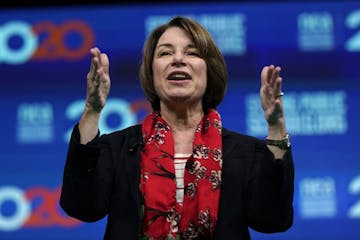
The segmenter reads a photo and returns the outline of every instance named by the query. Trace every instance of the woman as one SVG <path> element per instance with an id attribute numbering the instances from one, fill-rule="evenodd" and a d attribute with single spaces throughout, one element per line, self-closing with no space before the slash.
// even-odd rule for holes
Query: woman
<path id="1" fill-rule="evenodd" d="M 220 116 L 216 109 L 223 99 L 227 83 L 227 74 L 223 57 L 208 32 L 193 19 L 177 17 L 154 30 L 145 43 L 140 73 L 141 85 L 154 110 L 141 124 L 100 137 L 98 130 L 98 121 L 110 90 L 109 63 L 107 56 L 97 48 L 91 49 L 92 60 L 90 70 L 87 76 L 87 97 L 83 114 L 78 124 L 74 127 L 68 150 L 60 202 L 61 206 L 69 215 L 86 222 L 97 221 L 109 215 L 104 239 L 250 239 L 248 227 L 261 232 L 271 232 L 286 231 L 293 223 L 293 164 L 282 105 L 280 67 L 267 66 L 262 69 L 260 95 L 265 117 L 268 123 L 268 135 L 265 141 L 233 132 L 222 127 Z"/>

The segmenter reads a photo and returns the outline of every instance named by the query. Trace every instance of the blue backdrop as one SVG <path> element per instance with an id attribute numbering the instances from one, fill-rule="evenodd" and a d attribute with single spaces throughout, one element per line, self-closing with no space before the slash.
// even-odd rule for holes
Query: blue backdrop
<path id="1" fill-rule="evenodd" d="M 151 29 L 175 15 L 186 15 L 197 19 L 209 30 L 224 54 L 229 72 L 229 87 L 224 101 L 219 108 L 225 127 L 264 139 L 266 135 L 266 125 L 259 102 L 260 72 L 264 65 L 274 64 L 282 67 L 284 99 L 288 130 L 292 139 L 296 171 L 294 204 L 295 216 L 293 227 L 288 232 L 269 235 L 252 232 L 253 239 L 299 240 L 342 239 L 353 240 L 360 239 L 360 196 L 359 119 L 360 57 L 360 3 L 345 1 L 341 3 L 220 3 L 136 5 L 108 5 L 93 7 L 62 7 L 0 10 L 0 94 L 1 98 L 0 139 L 0 239 L 102 239 L 105 226 L 105 219 L 96 223 L 83 223 L 67 217 L 58 205 L 59 193 L 70 131 L 82 113 L 86 87 L 86 75 L 90 63 L 89 48 L 96 45 L 109 55 L 112 84 L 111 92 L 100 123 L 102 134 L 140 122 L 150 110 L 139 85 L 138 70 L 143 41 Z"/>

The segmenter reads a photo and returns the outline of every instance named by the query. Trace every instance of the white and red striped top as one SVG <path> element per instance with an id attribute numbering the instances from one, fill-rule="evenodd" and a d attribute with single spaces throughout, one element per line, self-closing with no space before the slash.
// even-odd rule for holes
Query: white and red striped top
<path id="1" fill-rule="evenodd" d="M 176 179 L 176 196 L 177 202 L 181 205 L 182 205 L 184 196 L 184 176 L 185 166 L 187 161 L 191 155 L 192 154 L 186 154 L 176 153 L 174 157 L 174 163 Z"/>

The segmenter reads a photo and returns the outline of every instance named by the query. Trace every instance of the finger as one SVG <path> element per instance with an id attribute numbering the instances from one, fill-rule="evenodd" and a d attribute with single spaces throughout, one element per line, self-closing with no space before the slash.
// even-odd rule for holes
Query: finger
<path id="1" fill-rule="evenodd" d="M 266 85 L 267 81 L 266 79 L 267 79 L 268 66 L 267 66 L 263 67 L 263 68 L 261 72 L 261 83 L 262 85 Z"/>
<path id="2" fill-rule="evenodd" d="M 90 48 L 91 62 L 90 67 L 89 74 L 92 74 L 94 71 L 95 66 L 94 65 L 93 60 L 94 56 L 93 51 L 95 50 L 91 49 Z"/>
<path id="3" fill-rule="evenodd" d="M 265 86 L 269 84 L 272 73 L 274 66 L 272 65 L 268 66 L 263 67 L 261 74 L 261 79 L 262 85 L 266 85 Z"/>
<path id="4" fill-rule="evenodd" d="M 94 47 L 90 49 L 90 52 L 93 57 L 96 57 L 100 51 L 97 47 Z"/>
<path id="5" fill-rule="evenodd" d="M 271 75 L 269 83 L 271 86 L 271 87 L 275 88 L 276 82 L 279 77 L 281 69 L 281 68 L 277 66 L 277 67 L 273 69 L 272 75 Z M 275 93 L 277 93 L 276 90 Z"/>
<path id="6" fill-rule="evenodd" d="M 95 49 L 94 53 L 95 51 L 95 57 L 97 58 L 98 62 L 99 66 L 98 64 L 99 68 L 101 65 L 101 52 L 99 48 L 93 48 Z"/>
<path id="7" fill-rule="evenodd" d="M 99 50 L 96 48 L 92 48 L 91 50 L 90 48 L 91 60 L 90 72 L 89 72 L 91 76 L 95 76 L 96 74 L 96 72 L 99 66 L 98 61 L 98 56 L 97 58 Z"/>
<path id="8" fill-rule="evenodd" d="M 109 61 L 108 56 L 104 53 L 103 52 L 100 56 L 100 62 L 102 70 L 105 73 L 109 73 Z"/>
<path id="9" fill-rule="evenodd" d="M 275 68 L 274 65 L 270 65 L 268 68 L 268 70 L 266 78 L 267 84 L 271 84 L 271 80 L 273 75 L 274 69 Z"/>
<path id="10" fill-rule="evenodd" d="M 109 72 L 109 61 L 107 55 L 104 53 L 103 53 L 99 55 L 99 64 L 101 64 L 97 70 L 96 73 L 95 79 L 98 83 L 99 84 L 108 82 L 109 78 L 108 74 Z"/>
<path id="11" fill-rule="evenodd" d="M 278 77 L 275 82 L 274 87 L 274 91 L 276 99 L 277 98 L 281 97 L 281 93 L 282 93 L 281 89 L 282 79 L 281 77 Z"/>

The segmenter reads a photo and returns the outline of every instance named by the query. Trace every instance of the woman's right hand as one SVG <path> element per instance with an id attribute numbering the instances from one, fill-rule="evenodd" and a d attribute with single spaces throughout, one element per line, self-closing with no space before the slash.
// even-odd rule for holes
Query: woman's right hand
<path id="1" fill-rule="evenodd" d="M 85 110 L 89 113 L 100 113 L 104 106 L 105 106 L 106 100 L 109 94 L 111 82 L 110 83 L 109 68 L 109 61 L 107 56 L 105 53 L 101 53 L 99 49 L 95 47 L 95 48 L 90 49 L 91 57 L 91 63 L 90 70 L 87 75 L 87 90 Z"/>
<path id="2" fill-rule="evenodd" d="M 98 132 L 98 125 L 101 111 L 105 105 L 110 89 L 109 62 L 107 55 L 105 53 L 101 53 L 98 48 L 90 48 L 91 58 L 91 63 L 90 70 L 87 75 L 87 87 L 86 102 L 84 111 L 79 122 L 80 139 L 80 143 L 85 144 L 92 140 L 96 136 Z"/>

